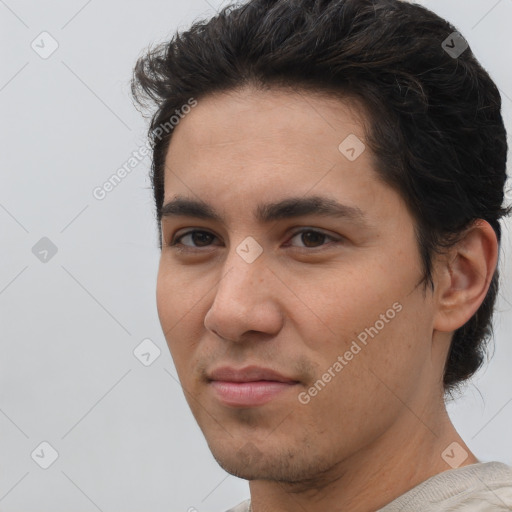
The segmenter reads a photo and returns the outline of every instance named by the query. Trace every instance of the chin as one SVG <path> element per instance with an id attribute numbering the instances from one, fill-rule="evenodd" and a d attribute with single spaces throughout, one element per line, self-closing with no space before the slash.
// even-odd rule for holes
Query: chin
<path id="1" fill-rule="evenodd" d="M 263 447 L 261 450 L 251 442 L 247 442 L 240 448 L 236 449 L 235 442 L 231 446 L 231 451 L 229 443 L 221 446 L 210 446 L 211 451 L 218 464 L 228 473 L 246 480 L 263 480 L 278 481 L 284 483 L 297 484 L 316 477 L 321 469 L 318 458 L 309 462 L 303 459 L 297 460 L 300 453 L 268 446 L 268 453 L 264 452 Z"/>

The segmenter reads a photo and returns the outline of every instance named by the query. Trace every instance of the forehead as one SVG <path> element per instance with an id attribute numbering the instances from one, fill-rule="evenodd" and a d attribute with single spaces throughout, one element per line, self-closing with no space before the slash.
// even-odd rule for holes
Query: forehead
<path id="1" fill-rule="evenodd" d="M 210 168 L 217 163 L 240 165 L 245 164 L 249 169 L 254 163 L 262 172 L 267 166 L 274 176 L 279 173 L 279 168 L 292 164 L 299 168 L 322 165 L 327 167 L 340 162 L 343 157 L 338 146 L 350 134 L 364 140 L 364 119 L 355 100 L 349 99 L 343 101 L 328 94 L 293 91 L 286 89 L 259 90 L 251 87 L 241 89 L 209 95 L 199 100 L 197 106 L 183 118 L 174 130 L 166 157 L 166 165 L 171 168 L 174 162 L 205 165 Z"/>
<path id="2" fill-rule="evenodd" d="M 378 181 L 374 168 L 373 156 L 364 144 L 365 134 L 364 118 L 357 103 L 327 95 L 285 90 L 259 90 L 247 88 L 241 90 L 207 96 L 199 101 L 196 107 L 182 119 L 174 131 L 166 157 L 165 170 L 165 204 L 177 196 L 192 198 L 215 206 L 216 210 L 226 217 L 231 216 L 257 216 L 257 205 L 264 201 L 274 203 L 285 198 L 311 195 L 329 197 L 352 208 L 375 208 L 376 204 L 372 199 L 384 185 Z M 359 142 L 357 158 L 351 159 L 340 149 L 346 141 Z"/>
<path id="3" fill-rule="evenodd" d="M 180 139 L 181 143 L 204 148 L 226 145 L 233 151 L 239 147 L 243 152 L 248 150 L 247 144 L 257 145 L 273 142 L 260 157 L 273 150 L 275 146 L 280 145 L 284 148 L 295 145 L 315 146 L 322 150 L 337 149 L 339 142 L 350 133 L 357 135 L 360 139 L 364 139 L 363 126 L 365 119 L 360 102 L 353 97 L 342 99 L 327 93 L 276 88 L 262 90 L 249 86 L 240 89 L 208 95 L 198 101 L 196 108 L 181 121 L 174 132 L 173 139 Z"/>

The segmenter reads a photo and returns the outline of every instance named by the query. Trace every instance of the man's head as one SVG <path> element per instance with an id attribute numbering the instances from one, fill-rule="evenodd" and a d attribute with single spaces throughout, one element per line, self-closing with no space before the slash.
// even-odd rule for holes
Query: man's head
<path id="1" fill-rule="evenodd" d="M 503 207 L 507 145 L 497 88 L 449 23 L 421 7 L 396 0 L 258 1 L 225 10 L 210 21 L 199 23 L 137 61 L 132 92 L 144 104 L 144 95 L 158 104 L 149 129 L 154 148 L 152 176 L 162 252 L 158 280 L 157 301 L 159 315 L 187 400 L 217 459 L 227 470 L 244 477 L 298 481 L 328 470 L 339 460 L 364 450 L 394 427 L 408 433 L 413 409 L 432 419 L 444 396 L 475 373 L 482 363 L 498 286 L 499 219 L 511 210 Z M 275 370 L 295 383 L 253 390 L 253 406 L 243 406 L 249 392 L 211 384 L 219 367 L 245 368 L 254 365 Z M 337 216 L 327 214 L 334 201 L 346 206 Z"/>

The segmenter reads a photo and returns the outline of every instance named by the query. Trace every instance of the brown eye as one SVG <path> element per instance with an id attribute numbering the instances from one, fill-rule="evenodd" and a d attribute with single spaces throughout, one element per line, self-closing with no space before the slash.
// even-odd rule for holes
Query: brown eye
<path id="1" fill-rule="evenodd" d="M 212 241 L 217 237 L 208 231 L 202 230 L 190 230 L 174 238 L 169 245 L 179 250 L 194 250 L 210 246 Z M 318 230 L 305 228 L 294 233 L 290 240 L 297 238 L 302 241 L 302 245 L 294 245 L 300 249 L 312 249 L 328 247 L 334 243 L 343 241 L 342 239 L 334 237 Z M 189 243 L 184 244 L 183 241 L 188 237 L 190 237 Z M 325 243 L 328 238 L 333 243 Z M 288 242 L 287 246 L 292 245 Z"/>
<path id="2" fill-rule="evenodd" d="M 212 239 L 217 237 L 207 231 L 199 230 L 191 230 L 185 233 L 184 233 L 178 237 L 174 238 L 170 245 L 172 246 L 179 245 L 183 245 L 186 247 L 192 247 L 192 248 L 208 246 Z M 191 237 L 193 245 L 184 244 L 180 241 L 187 237 Z"/>
<path id="3" fill-rule="evenodd" d="M 294 234 L 290 240 L 292 240 L 300 235 L 300 239 L 304 245 L 298 247 L 303 248 L 313 248 L 322 247 L 330 244 L 321 243 L 328 239 L 329 239 L 335 242 L 340 241 L 332 236 L 317 230 L 309 229 L 302 229 Z"/>

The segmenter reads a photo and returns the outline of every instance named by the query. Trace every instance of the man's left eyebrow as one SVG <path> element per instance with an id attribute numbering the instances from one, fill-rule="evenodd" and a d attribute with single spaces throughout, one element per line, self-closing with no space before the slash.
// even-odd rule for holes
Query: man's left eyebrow
<path id="1" fill-rule="evenodd" d="M 254 217 L 260 223 L 264 224 L 279 220 L 310 215 L 314 215 L 337 218 L 344 218 L 364 225 L 366 217 L 362 210 L 356 206 L 344 205 L 331 198 L 320 196 L 311 196 L 307 197 L 291 197 L 275 202 L 259 204 L 254 211 Z M 216 221 L 225 225 L 225 220 L 211 205 L 200 200 L 191 199 L 181 196 L 177 196 L 165 204 L 161 210 L 161 218 L 167 218 L 179 216 L 187 216 Z"/>

